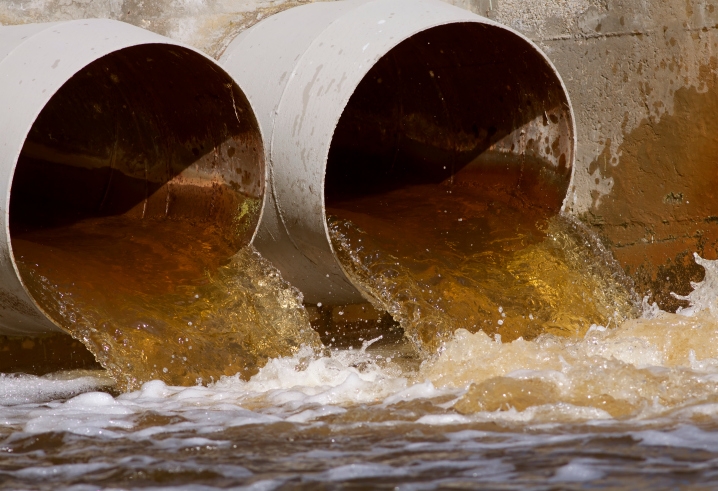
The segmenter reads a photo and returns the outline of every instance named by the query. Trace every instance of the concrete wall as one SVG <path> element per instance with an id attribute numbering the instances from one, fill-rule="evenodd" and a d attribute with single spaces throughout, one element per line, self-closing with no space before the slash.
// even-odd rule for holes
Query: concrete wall
<path id="1" fill-rule="evenodd" d="M 702 278 L 702 269 L 692 263 L 693 250 L 710 259 L 718 258 L 718 205 L 713 202 L 718 190 L 718 90 L 716 82 L 718 70 L 718 0 L 452 0 L 454 4 L 489 17 L 521 31 L 536 42 L 556 64 L 568 87 L 577 116 L 579 142 L 575 185 L 571 190 L 567 208 L 597 231 L 637 283 L 640 292 L 652 292 L 652 298 L 665 308 L 675 308 L 678 304 L 668 292 L 687 293 L 690 281 Z M 131 23 L 199 47 L 217 58 L 235 35 L 270 14 L 310 0 L 4 0 L 0 7 L 0 23 L 8 24 L 106 16 Z"/>

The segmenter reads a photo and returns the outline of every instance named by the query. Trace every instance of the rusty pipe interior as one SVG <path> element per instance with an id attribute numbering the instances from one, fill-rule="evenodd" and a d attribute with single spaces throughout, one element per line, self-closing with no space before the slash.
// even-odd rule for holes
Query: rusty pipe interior
<path id="1" fill-rule="evenodd" d="M 42 312 L 59 326 L 63 300 L 49 296 L 42 281 L 65 282 L 83 290 L 83 301 L 96 301 L 123 294 L 154 296 L 175 292 L 184 285 L 200 283 L 206 274 L 224 263 L 243 246 L 250 243 L 260 217 L 264 185 L 264 161 L 260 131 L 248 101 L 233 79 L 208 59 L 188 49 L 166 44 L 147 44 L 122 49 L 94 61 L 69 79 L 42 109 L 24 143 L 12 180 L 9 215 L 12 255 L 24 286 Z"/>
<path id="2" fill-rule="evenodd" d="M 334 208 L 349 200 L 379 196 L 390 190 L 416 184 L 441 184 L 447 186 L 500 188 L 507 193 L 520 193 L 556 213 L 560 210 L 571 180 L 574 145 L 572 114 L 565 90 L 549 64 L 522 39 L 506 30 L 478 23 L 463 23 L 437 27 L 422 32 L 401 43 L 380 59 L 360 83 L 342 114 L 332 140 L 326 172 L 325 197 L 328 208 Z"/>

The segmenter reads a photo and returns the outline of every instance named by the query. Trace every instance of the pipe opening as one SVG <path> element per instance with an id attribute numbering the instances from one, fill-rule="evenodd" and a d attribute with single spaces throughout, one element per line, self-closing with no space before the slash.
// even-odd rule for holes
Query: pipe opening
<path id="1" fill-rule="evenodd" d="M 246 98 L 230 77 L 195 52 L 176 46 L 142 45 L 120 50 L 91 63 L 67 81 L 42 110 L 25 141 L 14 175 L 10 201 L 10 228 L 15 259 L 21 262 L 47 262 L 43 255 L 75 255 L 86 269 L 102 271 L 92 285 L 101 289 L 126 284 L 150 294 L 169 290 L 203 276 L 204 270 L 221 264 L 250 241 L 258 221 L 264 182 L 260 132 Z"/>
<path id="2" fill-rule="evenodd" d="M 387 205 L 378 197 L 411 186 L 438 186 L 434 190 L 473 190 L 474 200 L 490 203 L 502 195 L 504 200 L 522 198 L 528 205 L 541 207 L 554 214 L 559 211 L 570 181 L 573 141 L 570 110 L 562 85 L 550 66 L 526 41 L 507 30 L 480 23 L 459 23 L 428 29 L 402 42 L 379 60 L 360 83 L 346 107 L 336 128 L 329 153 L 325 186 L 325 198 L 328 209 L 351 209 L 388 218 L 385 213 Z"/>
<path id="3" fill-rule="evenodd" d="M 568 332 L 584 322 L 572 322 L 592 308 L 579 298 L 558 302 L 571 275 L 565 253 L 549 244 L 563 241 L 566 251 L 581 240 L 575 226 L 555 223 L 570 183 L 574 150 L 572 114 L 563 85 L 552 67 L 530 42 L 503 28 L 476 22 L 451 24 L 428 29 L 400 43 L 377 62 L 358 85 L 339 120 L 329 150 L 324 189 L 328 226 L 335 253 L 348 277 L 373 304 L 392 314 L 419 347 L 435 349 L 458 328 L 500 334 L 504 340 L 534 337 L 543 332 Z M 587 319 L 603 319 L 608 313 L 591 311 Z"/>
<path id="4" fill-rule="evenodd" d="M 93 61 L 68 80 L 43 108 L 27 136 L 14 173 L 10 198 L 10 228 L 13 256 L 25 288 L 45 314 L 58 325 L 86 344 L 107 368 L 110 361 L 101 351 L 115 345 L 112 360 L 121 360 L 122 347 L 135 352 L 133 360 L 150 357 L 159 339 L 180 339 L 172 322 L 186 326 L 179 309 L 190 289 L 206 285 L 240 248 L 250 243 L 259 220 L 264 189 L 264 159 L 260 130 L 246 97 L 229 76 L 208 59 L 188 49 L 172 45 L 150 44 L 126 48 Z M 127 332 L 138 331 L 135 340 Z"/>

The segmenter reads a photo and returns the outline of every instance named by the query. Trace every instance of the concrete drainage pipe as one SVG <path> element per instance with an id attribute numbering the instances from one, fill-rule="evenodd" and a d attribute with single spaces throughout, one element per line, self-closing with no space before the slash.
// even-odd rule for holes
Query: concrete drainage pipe
<path id="1" fill-rule="evenodd" d="M 575 147 L 574 117 L 566 90 L 553 65 L 531 41 L 505 26 L 436 0 L 348 0 L 301 6 L 270 17 L 243 33 L 230 44 L 220 61 L 244 89 L 257 113 L 266 140 L 270 171 L 270 193 L 255 244 L 305 296 L 305 302 L 332 305 L 365 302 L 357 287 L 349 280 L 334 253 L 327 226 L 327 207 L 351 195 L 366 204 L 385 190 L 411 182 L 452 183 L 460 181 L 481 185 L 493 182 L 527 187 L 526 169 L 531 169 L 532 198 L 558 213 L 571 181 Z M 399 222 L 395 231 L 397 240 L 404 238 Z"/>
<path id="2" fill-rule="evenodd" d="M 36 266 L 53 268 L 57 279 L 61 267 L 74 269 L 110 261 L 91 278 L 98 294 L 111 295 L 118 283 L 139 275 L 162 279 L 168 284 L 185 279 L 192 258 L 183 254 L 183 247 L 200 249 L 202 260 L 220 263 L 251 240 L 259 220 L 265 176 L 263 145 L 256 119 L 244 95 L 232 78 L 211 59 L 191 48 L 139 28 L 110 20 L 85 20 L 59 23 L 0 27 L 0 187 L 4 196 L 0 225 L 0 335 L 32 335 L 59 330 L 49 312 L 53 300 L 38 298 L 41 288 L 27 284 L 45 279 L 41 269 L 31 279 L 25 271 Z M 68 254 L 83 261 L 68 267 Z M 173 254 L 157 253 L 162 246 Z M 166 273 L 166 266 L 180 276 Z"/>

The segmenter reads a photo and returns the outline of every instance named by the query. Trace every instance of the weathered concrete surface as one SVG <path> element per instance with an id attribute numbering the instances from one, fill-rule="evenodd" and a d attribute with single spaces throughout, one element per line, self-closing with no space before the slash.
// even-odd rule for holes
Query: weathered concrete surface
<path id="1" fill-rule="evenodd" d="M 109 18 L 130 23 L 196 47 L 217 58 L 229 42 L 240 32 L 272 14 L 291 7 L 311 2 L 316 0 L 1 0 L 0 5 L 0 24 L 15 24 L 35 22 L 46 22 L 85 18 Z"/>
<path id="2" fill-rule="evenodd" d="M 579 142 L 575 183 L 567 208 L 596 229 L 636 281 L 641 293 L 653 292 L 653 297 L 663 308 L 674 308 L 680 304 L 668 294 L 671 290 L 682 293 L 690 290 L 689 280 L 701 279 L 704 270 L 694 264 L 691 251 L 715 260 L 718 246 L 718 205 L 713 197 L 718 190 L 718 145 L 716 61 L 718 11 L 710 1 L 680 0 L 648 1 L 611 0 L 598 2 L 579 2 L 585 10 L 574 16 L 571 11 L 533 24 L 528 33 L 547 52 L 563 75 L 573 101 L 577 117 Z M 510 25 L 518 25 L 535 16 L 514 16 L 499 9 L 498 18 Z"/>
<path id="3" fill-rule="evenodd" d="M 583 219 L 599 233 L 637 283 L 642 294 L 649 291 L 664 309 L 679 305 L 668 292 L 687 293 L 690 279 L 700 279 L 703 270 L 693 265 L 690 253 L 695 251 L 712 260 L 718 256 L 718 204 L 713 201 L 718 189 L 718 81 L 718 0 L 452 0 L 454 4 L 487 16 L 521 31 L 540 45 L 563 74 L 576 111 L 579 141 L 575 182 L 565 209 Z M 105 16 L 138 25 L 195 46 L 217 57 L 236 34 L 270 14 L 311 0 L 4 0 L 0 6 L 0 23 L 7 24 Z"/>

